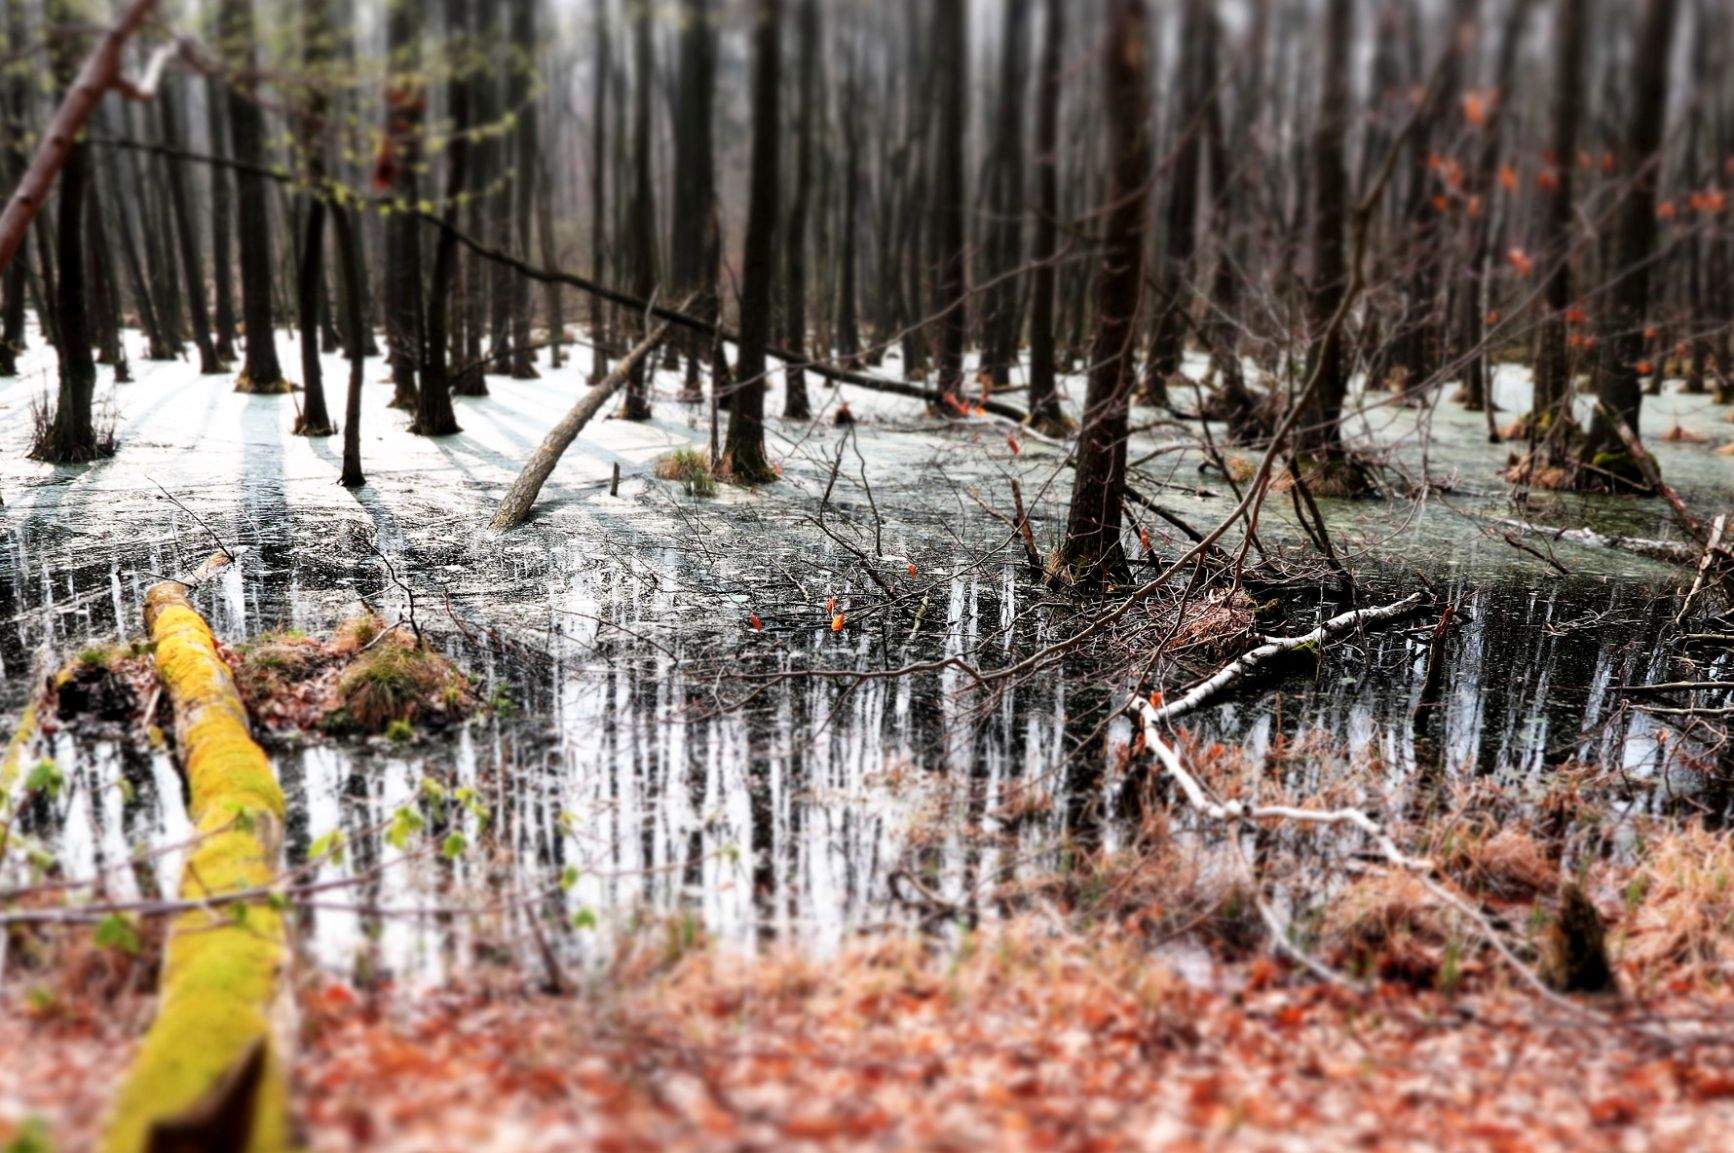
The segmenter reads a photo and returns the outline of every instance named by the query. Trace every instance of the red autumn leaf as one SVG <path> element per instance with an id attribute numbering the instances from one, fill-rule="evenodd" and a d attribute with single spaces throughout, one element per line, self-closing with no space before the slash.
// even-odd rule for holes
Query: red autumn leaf
<path id="1" fill-rule="evenodd" d="M 1499 171 L 1498 178 L 1501 188 L 1508 192 L 1515 192 L 1519 185 L 1519 177 L 1517 171 L 1511 165 L 1502 165 Z"/>
<path id="2" fill-rule="evenodd" d="M 1533 261 L 1522 247 L 1513 247 L 1508 250 L 1507 261 L 1520 276 L 1527 277 L 1533 273 L 1534 269 Z"/>

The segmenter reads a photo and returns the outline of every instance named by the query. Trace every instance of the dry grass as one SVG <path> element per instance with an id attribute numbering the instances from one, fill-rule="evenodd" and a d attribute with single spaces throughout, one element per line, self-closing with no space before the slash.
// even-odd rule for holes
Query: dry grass
<path id="1" fill-rule="evenodd" d="M 1489 835 L 1482 832 L 1457 833 L 1436 857 L 1444 871 L 1466 891 L 1479 897 L 1506 902 L 1533 901 L 1549 894 L 1557 887 L 1559 871 L 1543 843 L 1521 828 L 1503 825 Z"/>
<path id="2" fill-rule="evenodd" d="M 1660 980 L 1727 984 L 1734 981 L 1734 837 L 1696 825 L 1664 833 L 1651 845 L 1641 866 L 1624 886 L 1630 912 L 1615 952 L 1623 967 L 1641 982 L 1651 983 Z"/>
<path id="3" fill-rule="evenodd" d="M 1420 987 L 1437 984 L 1443 975 L 1448 951 L 1456 939 L 1446 913 L 1420 880 L 1404 871 L 1374 873 L 1355 882 L 1327 906 L 1320 927 L 1320 942 L 1323 959 L 1350 972 L 1370 974 Z"/>

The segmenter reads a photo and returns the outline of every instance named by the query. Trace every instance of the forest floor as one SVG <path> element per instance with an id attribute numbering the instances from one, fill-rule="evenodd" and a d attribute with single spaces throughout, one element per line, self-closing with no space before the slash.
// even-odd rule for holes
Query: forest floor
<path id="1" fill-rule="evenodd" d="M 1265 879 L 1288 892 L 1307 950 L 1372 984 L 1341 988 L 1272 955 L 1267 932 L 1225 877 L 1226 847 L 1176 859 L 1202 840 L 1178 813 L 1129 831 L 1110 825 L 1096 875 L 1076 863 L 1069 809 L 1068 750 L 1095 725 L 1082 683 L 1024 685 L 988 710 L 948 702 L 955 682 L 772 695 L 773 723 L 714 708 L 742 667 L 849 666 L 963 651 L 1002 656 L 1048 634 L 1043 592 L 1018 588 L 1000 522 L 1016 477 L 1046 545 L 1071 491 L 1062 451 L 990 418 L 938 423 L 912 401 L 812 381 L 816 420 L 772 423 L 781 484 L 701 500 L 653 474 L 661 456 L 709 440 L 709 416 L 663 371 L 655 421 L 597 420 L 565 456 L 527 529 L 502 538 L 481 528 L 517 468 L 582 385 L 582 359 L 535 382 L 489 378 L 490 397 L 457 402 L 461 437 L 410 437 L 371 361 L 364 426 L 365 490 L 337 487 L 340 442 L 292 436 L 296 397 L 241 396 L 183 363 L 134 362 L 135 384 L 108 387 L 121 453 L 84 469 L 26 461 L 32 402 L 52 381 L 39 344 L 18 380 L 0 384 L 0 649 L 6 708 L 21 704 L 32 668 L 138 635 L 143 584 L 190 567 L 221 537 L 248 550 L 204 610 L 233 645 L 284 629 L 327 630 L 362 597 L 388 617 L 415 615 L 493 702 L 510 686 L 525 713 L 390 747 L 291 742 L 272 748 L 290 788 L 292 864 L 332 828 L 378 827 L 428 779 L 496 787 L 495 814 L 520 884 L 549 884 L 549 843 L 587 871 L 562 913 L 603 924 L 561 931 L 562 996 L 521 934 L 453 942 L 426 918 L 374 929 L 309 909 L 297 972 L 296 1118 L 312 1150 L 771 1148 L 1723 1149 L 1734 1119 L 1734 849 L 1692 819 L 1720 804 L 1703 753 L 1642 716 L 1601 744 L 1597 764 L 1557 766 L 1545 746 L 1606 723 L 1608 684 L 1664 674 L 1652 584 L 1672 570 L 1606 550 L 1544 545 L 1545 561 L 1477 525 L 1476 514 L 1668 537 L 1661 504 L 1540 493 L 1515 510 L 1480 415 L 1365 396 L 1357 433 L 1420 483 L 1397 500 L 1325 503 L 1345 558 L 1424 574 L 1462 594 L 1498 580 L 1515 609 L 1474 602 L 1447 684 L 1439 784 L 1421 781 L 1427 736 L 1414 721 L 1427 633 L 1348 643 L 1353 659 L 1317 672 L 1304 724 L 1339 739 L 1310 758 L 1290 704 L 1197 717 L 1245 736 L 1212 783 L 1222 794 L 1418 811 L 1436 788 L 1445 813 L 1396 824 L 1405 845 L 1439 854 L 1529 961 L 1541 948 L 1562 861 L 1487 835 L 1555 820 L 1609 932 L 1623 997 L 1565 1007 L 1539 997 L 1470 927 L 1442 922 L 1408 891 L 1378 888 L 1359 856 L 1261 836 Z M 0 968 L 0 1150 L 88 1149 L 154 1001 L 153 941 L 134 959 L 73 935 Z M 172 764 L 163 749 L 117 753 L 67 739 L 55 746 L 69 792 L 40 832 L 76 877 L 185 833 Z M 1647 399 L 1645 435 L 1689 501 L 1726 505 L 1732 426 L 1704 396 Z M 1132 442 L 1140 486 L 1205 528 L 1233 505 L 1228 480 L 1154 414 Z M 494 875 L 464 860 L 438 885 L 369 891 L 384 904 L 484 894 Z M 115 875 L 116 897 L 175 883 L 173 851 Z M 768 882 L 748 858 L 766 789 L 779 856 Z M 1528 406 L 1525 373 L 1501 367 L 1502 418 Z M 932 872 L 919 901 L 896 900 L 897 871 L 913 860 Z M 346 960 L 362 940 L 382 944 L 387 962 L 366 981 Z M 1262 529 L 1279 549 L 1303 539 L 1276 501 Z M 900 584 L 881 598 L 851 545 Z M 1185 538 L 1152 523 L 1150 552 L 1170 555 Z M 1534 651 L 1495 647 L 1518 624 Z M 337 396 L 344 366 L 327 357 L 326 384 Z"/>
<path id="2" fill-rule="evenodd" d="M 614 966 L 572 997 L 525 994 L 520 981 L 468 982 L 414 995 L 366 994 L 313 975 L 302 983 L 294 1100 L 308 1149 L 326 1151 L 763 1149 L 1108 1150 L 1132 1149 L 1721 1150 L 1734 1124 L 1734 1001 L 1727 992 L 1669 993 L 1612 1013 L 1616 1023 L 1550 1008 L 1502 980 L 1451 992 L 1387 983 L 1356 993 L 1297 977 L 1285 966 L 1258 958 L 1229 967 L 1223 986 L 1207 989 L 1179 976 L 1123 925 L 1081 931 L 1051 923 L 1003 925 L 944 951 L 906 940 L 860 943 L 829 959 L 774 954 L 751 960 L 713 950 Z M 0 1149 L 86 1149 L 149 1005 L 144 997 L 20 1005 L 14 993 L 0 1017 Z M 1682 1042 L 1662 1043 L 1644 1031 L 1663 1018 Z M 53 1135 L 53 1146 L 19 1143 L 30 1125 Z"/>

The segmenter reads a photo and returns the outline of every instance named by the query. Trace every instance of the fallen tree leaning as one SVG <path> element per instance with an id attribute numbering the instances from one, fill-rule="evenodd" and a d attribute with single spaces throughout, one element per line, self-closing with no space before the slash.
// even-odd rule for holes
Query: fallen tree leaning
<path id="1" fill-rule="evenodd" d="M 230 1149 L 269 1153 L 289 1148 L 284 1059 L 273 1024 L 286 945 L 283 916 L 271 901 L 232 901 L 183 912 L 172 924 L 166 946 L 156 1018 L 139 1048 L 109 1118 L 104 1146 L 108 1153 L 140 1153 L 171 1148 Z M 190 602 L 188 592 L 227 566 L 228 554 L 217 554 L 187 581 L 163 580 L 147 589 L 145 611 L 157 672 L 173 710 L 176 745 L 190 800 L 189 813 L 198 834 L 184 864 L 180 895 L 184 901 L 204 901 L 241 891 L 264 890 L 277 876 L 285 803 L 270 764 L 251 736 L 247 713 L 209 627 Z"/>
<path id="2" fill-rule="evenodd" d="M 548 433 L 514 481 L 491 522 L 493 529 L 510 529 L 523 523 L 548 477 L 578 434 L 625 382 L 635 368 L 661 344 L 672 323 L 664 320 L 623 358 L 604 379 L 591 388 Z"/>

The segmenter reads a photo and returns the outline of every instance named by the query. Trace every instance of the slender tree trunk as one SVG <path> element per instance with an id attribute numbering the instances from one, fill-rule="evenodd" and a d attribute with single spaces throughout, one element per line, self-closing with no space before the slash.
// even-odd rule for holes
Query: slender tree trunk
<path id="1" fill-rule="evenodd" d="M 217 357 L 223 364 L 232 364 L 236 359 L 236 316 L 234 306 L 232 247 L 234 233 L 231 172 L 220 165 L 212 165 L 208 172 L 210 194 L 212 273 L 214 301 L 213 312 L 214 337 Z M 227 117 L 223 114 L 225 98 L 216 77 L 206 80 L 205 97 L 209 145 L 215 157 L 226 159 L 229 153 Z"/>
<path id="2" fill-rule="evenodd" d="M 638 297 L 648 300 L 654 293 L 658 283 L 655 232 L 655 205 L 652 166 L 652 97 L 655 84 L 651 5 L 639 2 L 634 17 L 634 65 L 633 196 L 629 208 L 633 287 Z M 641 422 L 651 417 L 649 366 L 650 357 L 635 365 L 628 383 L 622 418 Z M 643 316 L 634 316 L 630 321 L 634 343 L 645 335 Z"/>
<path id="3" fill-rule="evenodd" d="M 296 434 L 322 437 L 334 434 L 336 430 L 329 416 L 323 386 L 320 337 L 325 281 L 323 265 L 327 208 L 323 196 L 308 197 L 298 276 L 298 327 L 304 395 L 302 412 L 295 428 Z M 308 180 L 315 189 L 321 186 L 326 178 L 326 134 L 327 100 L 318 83 L 313 83 L 303 98 L 301 134 Z M 319 76 L 328 59 L 332 25 L 328 0 L 300 0 L 304 50 L 303 63 L 310 75 Z"/>
<path id="4" fill-rule="evenodd" d="M 1311 286 L 1307 302 L 1307 319 L 1311 334 L 1306 373 L 1308 380 L 1317 371 L 1319 380 L 1312 403 L 1296 429 L 1297 456 L 1302 467 L 1328 483 L 1314 486 L 1340 490 L 1351 483 L 1342 441 L 1341 420 L 1349 380 L 1341 329 L 1330 326 L 1348 285 L 1344 221 L 1351 201 L 1345 156 L 1345 139 L 1348 128 L 1353 25 L 1351 0 L 1328 0 L 1323 30 L 1324 48 L 1320 105 L 1312 137 L 1311 236 Z"/>
<path id="5" fill-rule="evenodd" d="M 611 46 L 606 3 L 597 2 L 594 8 L 594 34 L 596 54 L 592 107 L 591 172 L 592 203 L 591 232 L 591 265 L 593 278 L 599 283 L 607 283 L 608 189 L 608 130 L 611 59 Z M 589 315 L 592 350 L 591 383 L 600 382 L 607 374 L 608 350 L 607 316 L 604 303 L 599 296 L 591 295 Z"/>
<path id="6" fill-rule="evenodd" d="M 381 191 L 389 190 L 400 209 L 416 205 L 420 197 L 420 169 L 422 162 L 422 130 L 426 112 L 426 89 L 421 72 L 421 7 L 413 3 L 392 3 L 387 12 L 388 81 L 385 94 L 386 118 L 384 148 L 373 179 Z M 428 354 L 424 330 L 425 309 L 420 224 L 404 210 L 395 212 L 385 221 L 385 316 L 387 345 L 394 390 L 390 406 L 415 411 L 418 399 L 418 374 Z"/>
<path id="7" fill-rule="evenodd" d="M 942 63 L 935 70 L 938 134 L 934 149 L 933 230 L 935 271 L 932 312 L 939 317 L 938 386 L 947 415 L 960 415 L 968 410 L 963 400 L 963 362 L 968 329 L 965 217 L 968 209 L 965 173 L 969 43 L 967 33 L 968 0 L 936 0 L 932 41 L 935 58 Z"/>
<path id="8" fill-rule="evenodd" d="M 1058 430 L 1063 422 L 1056 383 L 1056 310 L 1059 202 L 1059 120 L 1065 52 L 1065 13 L 1068 0 L 1046 0 L 1037 108 L 1036 178 L 1037 186 L 1037 212 L 1034 242 L 1036 265 L 1032 280 L 1029 402 L 1032 424 L 1050 432 Z"/>
<path id="9" fill-rule="evenodd" d="M 536 55 L 536 0 L 513 0 L 510 14 L 512 53 L 510 59 L 508 92 L 513 112 L 518 118 L 516 125 L 513 214 L 515 219 L 517 256 L 526 261 L 530 258 L 535 199 L 540 169 L 540 145 L 536 104 L 531 97 L 531 79 L 534 74 Z M 509 374 L 520 381 L 538 378 L 531 330 L 531 288 L 529 279 L 515 275 L 511 277 L 512 300 L 511 305 L 512 350 Z"/>
<path id="10" fill-rule="evenodd" d="M 223 369 L 212 335 L 210 318 L 205 296 L 205 278 L 195 216 L 185 175 L 185 165 L 172 160 L 167 166 L 170 199 L 176 222 L 194 341 L 199 354 L 200 372 L 207 375 L 221 373 Z M 165 79 L 158 96 L 159 123 L 165 146 L 176 151 L 185 148 L 181 124 L 176 80 Z"/>
<path id="11" fill-rule="evenodd" d="M 1097 284 L 1097 323 L 1062 559 L 1066 574 L 1085 584 L 1112 578 L 1125 570 L 1121 539 L 1130 392 L 1135 375 L 1133 357 L 1142 292 L 1151 162 L 1149 99 L 1150 50 L 1147 11 L 1143 0 L 1110 0 L 1103 70 L 1112 163 L 1101 263 Z"/>
<path id="12" fill-rule="evenodd" d="M 245 325 L 245 360 L 236 391 L 260 393 L 288 392 L 290 387 L 281 370 L 276 349 L 272 302 L 273 257 L 268 184 L 262 176 L 242 169 L 236 176 L 242 302 Z M 251 0 L 223 0 L 219 13 L 226 46 L 236 55 L 232 62 L 243 74 L 229 79 L 227 108 L 233 153 L 237 163 L 257 169 L 266 163 L 264 115 L 253 88 L 256 66 L 256 32 Z"/>
<path id="13" fill-rule="evenodd" d="M 57 464 L 86 462 L 105 454 L 109 446 L 100 445 L 93 419 L 96 368 L 91 341 L 85 294 L 84 209 L 91 176 L 90 144 L 80 138 L 71 145 L 60 173 L 56 242 L 58 271 L 56 310 L 58 320 L 59 386 L 53 416 L 44 436 L 33 448 L 32 457 Z M 63 91 L 72 84 L 82 50 L 82 37 L 62 32 L 51 55 L 56 79 Z M 68 25 L 72 17 L 63 0 L 55 0 L 47 10 L 50 23 Z"/>
<path id="14" fill-rule="evenodd" d="M 707 318 L 716 314 L 715 266 L 711 259 L 710 231 L 716 210 L 712 123 L 715 80 L 715 34 L 708 0 L 682 0 L 675 123 L 673 230 L 670 255 L 671 281 L 676 296 L 683 299 L 697 294 L 696 311 Z M 696 331 L 679 332 L 675 351 L 684 355 L 687 399 L 696 400 L 700 397 L 700 365 L 708 354 L 709 341 Z"/>
<path id="15" fill-rule="evenodd" d="M 409 431 L 420 435 L 439 436 L 460 432 L 453 407 L 449 363 L 448 323 L 455 279 L 457 240 L 450 228 L 441 230 L 435 248 L 428 297 L 425 354 L 415 416 Z M 449 78 L 448 111 L 453 131 L 447 148 L 446 201 L 442 216 L 449 226 L 456 224 L 459 196 L 466 185 L 469 144 L 466 133 L 470 126 L 470 78 L 467 72 Z M 445 0 L 446 25 L 451 35 L 461 35 L 470 28 L 469 10 L 474 0 Z"/>
<path id="16" fill-rule="evenodd" d="M 1602 318 L 1601 357 L 1596 379 L 1597 409 L 1588 432 L 1585 462 L 1591 467 L 1580 471 L 1579 485 L 1599 489 L 1617 483 L 1645 486 L 1642 472 L 1618 432 L 1621 423 L 1638 436 L 1641 389 L 1638 366 L 1644 355 L 1644 333 L 1650 297 L 1650 262 L 1657 240 L 1656 192 L 1667 100 L 1669 57 L 1679 0 L 1648 0 L 1634 58 L 1628 135 L 1619 171 L 1629 174 L 1631 185 L 1621 205 L 1616 231 L 1617 245 L 1607 309 Z"/>
<path id="17" fill-rule="evenodd" d="M 752 150 L 749 211 L 742 267 L 741 324 L 733 402 L 731 406 L 722 471 L 737 483 L 752 484 L 771 482 L 777 476 L 766 457 L 763 422 L 767 367 L 766 349 L 769 342 L 780 180 L 779 160 L 780 0 L 755 0 L 753 37 L 754 49 L 752 84 Z"/>
<path id="18" fill-rule="evenodd" d="M 797 31 L 799 42 L 799 64 L 794 193 L 785 242 L 786 276 L 784 307 L 784 336 L 786 346 L 799 357 L 807 350 L 807 252 L 813 175 L 814 125 L 817 97 L 820 20 L 819 0 L 799 0 Z M 806 420 L 811 418 L 811 405 L 807 388 L 805 367 L 798 360 L 785 366 L 785 416 L 791 420 Z"/>
<path id="19" fill-rule="evenodd" d="M 1186 313 L 1190 296 L 1186 284 L 1194 251 L 1204 129 L 1204 102 L 1217 96 L 1205 89 L 1205 67 L 1214 49 L 1210 29 L 1211 16 L 1206 0 L 1186 0 L 1181 35 L 1180 107 L 1178 121 L 1180 137 L 1176 145 L 1167 205 L 1163 251 L 1158 270 L 1158 289 L 1150 355 L 1145 384 L 1146 395 L 1153 403 L 1167 404 L 1167 381 L 1179 371 L 1187 325 Z"/>

